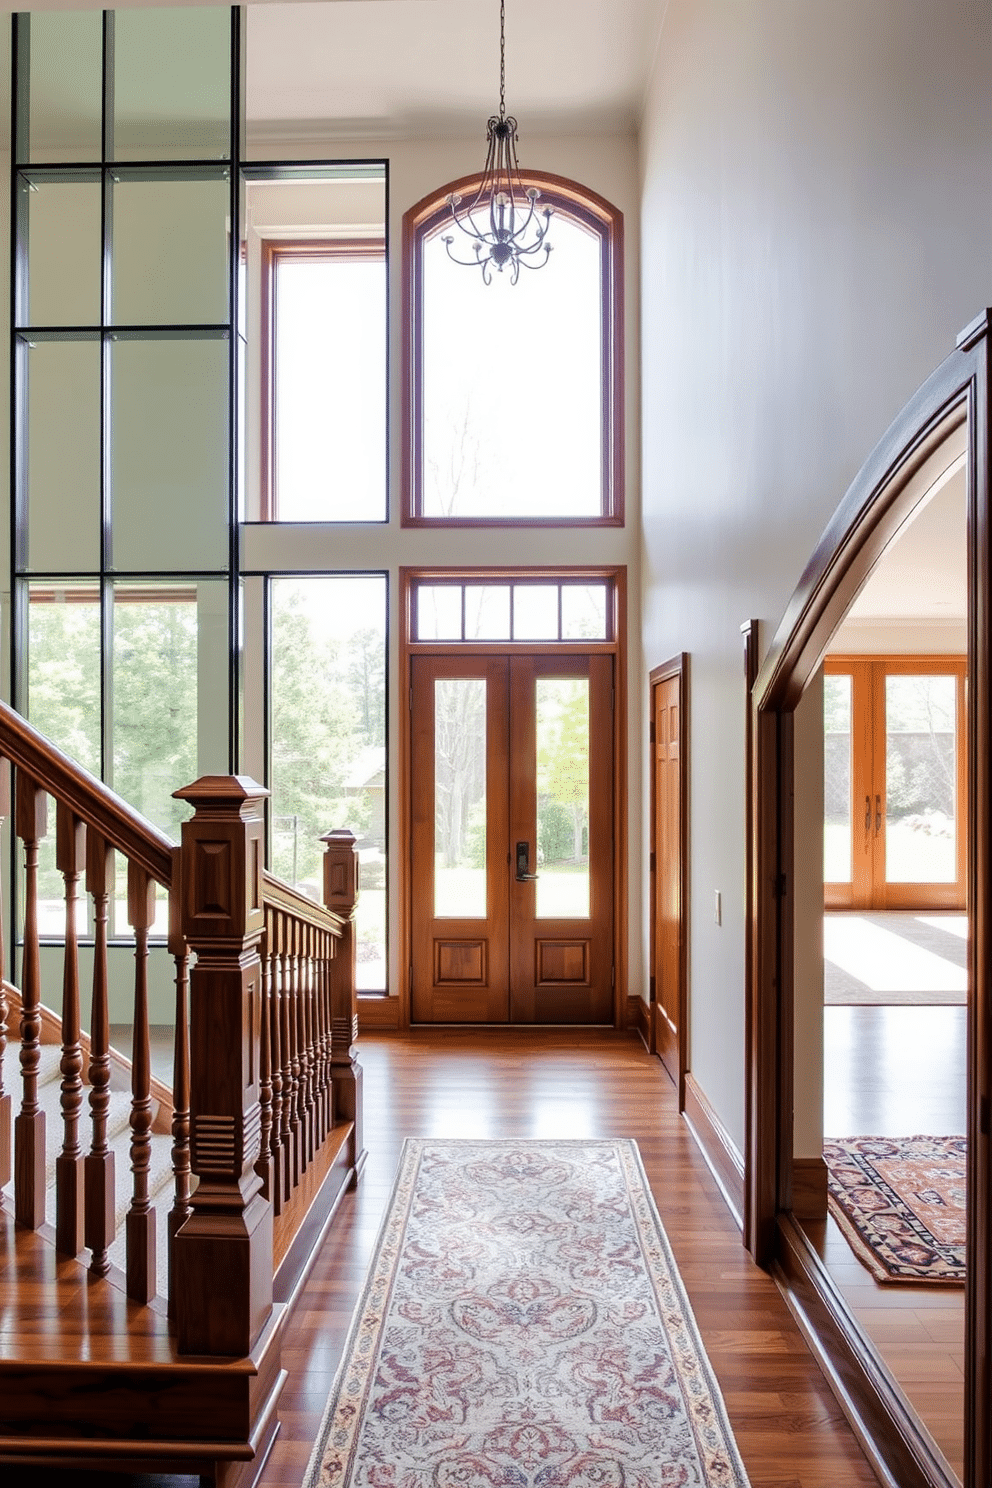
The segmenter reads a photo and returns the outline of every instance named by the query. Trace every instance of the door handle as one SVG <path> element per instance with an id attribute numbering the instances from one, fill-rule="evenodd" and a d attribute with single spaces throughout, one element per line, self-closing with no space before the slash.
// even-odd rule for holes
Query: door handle
<path id="1" fill-rule="evenodd" d="M 880 793 L 876 793 L 876 813 L 875 830 L 877 835 L 881 831 L 882 821 L 882 813 Z"/>
<path id="2" fill-rule="evenodd" d="M 536 880 L 539 874 L 529 872 L 529 841 L 518 841 L 515 846 L 516 870 L 516 880 L 520 882 Z"/>
<path id="3" fill-rule="evenodd" d="M 870 795 L 866 793 L 865 818 L 865 831 L 868 835 L 871 830 L 871 808 Z"/>

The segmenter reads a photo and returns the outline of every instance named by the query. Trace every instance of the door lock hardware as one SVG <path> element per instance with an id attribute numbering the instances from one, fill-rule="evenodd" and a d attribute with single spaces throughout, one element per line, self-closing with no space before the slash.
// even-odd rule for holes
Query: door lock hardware
<path id="1" fill-rule="evenodd" d="M 536 880 L 539 875 L 529 871 L 529 841 L 518 841 L 515 846 L 516 870 L 516 880 L 519 882 Z"/>

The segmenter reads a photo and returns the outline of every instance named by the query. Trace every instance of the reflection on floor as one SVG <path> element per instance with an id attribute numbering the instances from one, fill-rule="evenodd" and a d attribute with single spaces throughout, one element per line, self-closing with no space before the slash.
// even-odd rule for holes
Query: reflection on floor
<path id="1" fill-rule="evenodd" d="M 966 1056 L 966 1008 L 959 1006 L 832 1006 L 824 1008 L 825 1078 L 825 1136 L 963 1133 L 965 1129 Z M 844 1297 L 958 1477 L 963 1475 L 963 1293 L 960 1289 L 880 1285 L 853 1255 L 832 1219 L 806 1225 Z"/>
<path id="2" fill-rule="evenodd" d="M 966 999 L 967 916 L 955 914 L 884 913 L 830 913 L 824 917 L 824 1000 L 826 1005 L 933 1004 L 964 1004 Z"/>

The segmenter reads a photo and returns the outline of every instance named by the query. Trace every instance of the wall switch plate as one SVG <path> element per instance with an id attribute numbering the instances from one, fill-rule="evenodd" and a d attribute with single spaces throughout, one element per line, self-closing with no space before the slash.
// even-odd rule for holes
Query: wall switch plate
<path id="1" fill-rule="evenodd" d="M 717 926 L 722 926 L 722 900 L 721 891 L 715 889 L 714 894 L 714 919 Z"/>

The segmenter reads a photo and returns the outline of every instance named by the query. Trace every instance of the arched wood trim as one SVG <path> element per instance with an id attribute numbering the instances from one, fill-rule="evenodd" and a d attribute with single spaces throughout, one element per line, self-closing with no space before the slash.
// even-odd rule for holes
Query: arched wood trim
<path id="1" fill-rule="evenodd" d="M 968 812 L 971 1000 L 968 1045 L 968 1271 L 965 1295 L 965 1488 L 985 1488 L 992 1479 L 992 1417 L 989 1412 L 992 1291 L 990 1092 L 992 1085 L 992 1011 L 989 962 L 992 921 L 989 874 L 990 744 L 990 420 L 988 367 L 990 311 L 962 332 L 957 348 L 916 393 L 865 462 L 829 524 L 789 604 L 752 691 L 754 829 L 749 843 L 751 889 L 748 905 L 752 993 L 748 1008 L 746 1235 L 755 1259 L 802 1279 L 814 1304 L 806 1310 L 807 1323 L 821 1344 L 849 1403 L 862 1390 L 871 1400 L 855 1404 L 868 1447 L 903 1488 L 948 1482 L 923 1433 L 908 1419 L 895 1389 L 791 1217 L 793 1054 L 792 878 L 793 713 L 836 627 L 885 549 L 947 464 L 967 446 L 969 615 Z"/>

